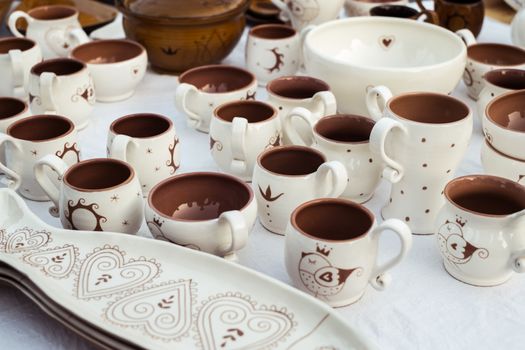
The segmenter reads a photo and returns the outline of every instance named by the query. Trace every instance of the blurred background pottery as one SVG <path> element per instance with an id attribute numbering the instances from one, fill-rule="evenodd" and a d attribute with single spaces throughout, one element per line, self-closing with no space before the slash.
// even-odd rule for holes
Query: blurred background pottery
<path id="1" fill-rule="evenodd" d="M 4 20 L 7 14 L 8 13 L 12 3 L 12 0 L 0 0 L 0 29 L 2 29 L 4 24 Z"/>
<path id="2" fill-rule="evenodd" d="M 249 4 L 249 0 L 220 0 L 206 1 L 164 0 L 160 1 L 146 0 L 116 0 L 117 7 L 124 15 L 123 25 L 127 37 L 140 43 L 146 48 L 151 65 L 156 70 L 173 73 L 178 73 L 193 67 L 214 63 L 218 63 L 231 52 L 241 37 L 245 24 L 245 13 Z"/>
<path id="3" fill-rule="evenodd" d="M 370 9 L 377 6 L 384 5 L 404 5 L 408 4 L 408 0 L 350 0 L 346 0 L 345 4 L 345 8 L 346 12 L 349 17 L 360 16 L 370 16 Z"/>
<path id="4" fill-rule="evenodd" d="M 293 27 L 298 30 L 305 28 L 310 25 L 317 25 L 336 19 L 339 15 L 340 11 L 343 6 L 344 0 L 272 0 L 273 4 L 282 10 L 280 15 L 281 19 L 290 19 Z"/>
<path id="5" fill-rule="evenodd" d="M 515 16 L 512 22 L 511 27 L 511 35 L 513 44 L 521 47 L 525 48 L 525 9 L 521 9 Z"/>
<path id="6" fill-rule="evenodd" d="M 436 12 L 424 8 L 420 11 L 408 6 L 402 5 L 380 5 L 374 7 L 370 9 L 370 15 L 373 16 L 389 17 L 411 19 L 418 20 L 422 17 L 425 18 L 425 22 L 435 24 L 439 24 L 439 19 Z"/>
<path id="7" fill-rule="evenodd" d="M 455 32 L 461 29 L 468 29 L 477 37 L 481 31 L 485 13 L 483 0 L 435 0 L 435 10 L 438 14 L 441 26 Z"/>

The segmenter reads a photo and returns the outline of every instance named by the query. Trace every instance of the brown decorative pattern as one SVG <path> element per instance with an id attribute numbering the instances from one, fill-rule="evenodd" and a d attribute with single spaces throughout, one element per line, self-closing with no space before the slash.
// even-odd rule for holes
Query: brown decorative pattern
<path id="1" fill-rule="evenodd" d="M 518 178 L 517 182 L 521 182 L 521 180 L 525 178 L 525 175 L 519 175 Z"/>
<path id="2" fill-rule="evenodd" d="M 265 200 L 269 202 L 271 202 L 275 201 L 285 194 L 284 193 L 280 193 L 280 194 L 276 196 L 272 196 L 272 191 L 269 185 L 268 185 L 265 192 L 264 192 L 260 186 L 258 186 L 260 193 Z"/>
<path id="3" fill-rule="evenodd" d="M 5 252 L 11 254 L 29 251 L 39 249 L 47 244 L 53 240 L 50 237 L 50 232 L 42 230 L 43 231 L 35 231 L 29 228 L 25 227 L 16 230 L 5 238 L 5 242 L 4 247 Z"/>
<path id="4" fill-rule="evenodd" d="M 268 149 L 266 148 L 276 147 L 281 145 L 281 136 L 279 132 L 277 132 L 277 134 L 271 137 L 268 142 L 267 146 L 264 148 Z"/>
<path id="5" fill-rule="evenodd" d="M 38 96 L 34 96 L 36 95 L 29 94 L 29 102 L 31 105 L 34 101 L 35 103 L 35 104 L 39 105 L 43 104 L 41 102 L 41 98 Z"/>
<path id="6" fill-rule="evenodd" d="M 211 150 L 215 147 L 218 152 L 219 151 L 222 151 L 223 147 L 222 143 L 221 142 L 214 139 L 210 135 L 210 150 Z M 214 146 L 218 146 L 216 147 Z"/>
<path id="7" fill-rule="evenodd" d="M 384 35 L 379 38 L 379 43 L 382 48 L 386 50 L 390 49 L 393 44 L 394 44 L 395 40 L 395 36 L 391 35 Z"/>
<path id="8" fill-rule="evenodd" d="M 272 52 L 275 57 L 275 62 L 273 66 L 265 69 L 270 73 L 270 74 L 274 72 L 280 72 L 281 67 L 284 65 L 284 54 L 283 54 L 279 52 L 277 47 L 270 50 L 268 51 Z"/>
<path id="9" fill-rule="evenodd" d="M 91 213 L 94 217 L 96 222 L 96 226 L 91 230 L 96 231 L 103 231 L 101 224 L 107 222 L 107 218 L 97 213 L 96 210 L 99 209 L 99 205 L 96 203 L 89 204 L 85 204 L 86 202 L 85 198 L 80 198 L 75 205 L 73 200 L 69 200 L 67 204 L 67 209 L 64 213 L 64 216 L 67 221 L 72 229 L 77 230 L 79 229 L 74 225 L 73 215 L 76 210 L 82 209 L 87 211 Z"/>
<path id="10" fill-rule="evenodd" d="M 155 215 L 154 214 L 152 221 L 148 221 L 146 222 L 149 229 L 153 237 L 160 240 L 169 241 L 164 235 L 161 228 L 165 221 L 159 217 Z"/>
<path id="11" fill-rule="evenodd" d="M 75 153 L 77 163 L 78 162 L 80 162 L 80 150 L 79 150 L 76 142 L 71 145 L 71 147 L 68 142 L 64 144 L 63 149 L 62 151 L 58 151 L 54 154 L 58 157 L 62 159 L 64 158 L 67 153 L 71 152 Z"/>
<path id="12" fill-rule="evenodd" d="M 245 96 L 244 100 L 256 100 L 256 91 L 255 91 L 252 93 L 249 92 L 251 91 L 247 91 Z"/>
<path id="13" fill-rule="evenodd" d="M 179 48 L 175 49 L 170 48 L 172 47 L 168 47 L 166 48 L 161 48 L 161 50 L 165 55 L 172 56 L 176 55 L 179 51 Z"/>
<path id="14" fill-rule="evenodd" d="M 178 169 L 180 166 L 180 164 L 176 165 L 174 160 L 175 152 L 176 148 L 179 143 L 179 139 L 177 138 L 175 138 L 173 144 L 170 144 L 168 148 L 170 156 L 170 161 L 169 159 L 166 163 L 167 166 L 173 168 L 169 171 L 171 175 L 175 173 Z"/>
<path id="15" fill-rule="evenodd" d="M 78 254 L 78 248 L 68 244 L 63 246 L 36 252 L 23 256 L 23 261 L 35 267 L 41 268 L 41 271 L 46 275 L 55 278 L 60 279 L 68 277 L 75 265 Z"/>
<path id="16" fill-rule="evenodd" d="M 76 93 L 71 97 L 71 101 L 74 102 L 78 102 L 81 97 L 83 99 L 90 104 L 94 104 L 94 90 L 92 86 L 88 85 L 77 89 Z"/>
<path id="17" fill-rule="evenodd" d="M 472 74 L 469 70 L 468 68 L 465 68 L 463 75 L 463 80 L 465 84 L 467 87 L 471 87 L 474 83 L 474 80 Z"/>

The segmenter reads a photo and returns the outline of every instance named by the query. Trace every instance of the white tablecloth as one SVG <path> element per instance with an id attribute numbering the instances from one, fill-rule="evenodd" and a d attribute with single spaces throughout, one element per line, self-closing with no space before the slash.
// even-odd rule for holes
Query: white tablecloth
<path id="1" fill-rule="evenodd" d="M 355 304 L 338 310 L 350 324 L 383 349 L 525 349 L 525 276 L 517 276 L 502 286 L 483 288 L 466 285 L 450 277 L 444 270 L 434 236 L 415 236 L 413 247 L 406 260 L 392 272 L 393 282 L 385 292 L 379 292 L 369 287 L 361 300 Z M 174 94 L 177 84 L 176 77 L 149 72 L 133 97 L 123 102 L 107 104 L 97 103 L 89 127 L 79 133 L 83 159 L 105 156 L 106 134 L 111 121 L 126 114 L 141 112 L 159 113 L 172 118 L 181 141 L 182 165 L 180 172 L 206 170 L 219 171 L 210 156 L 208 135 L 188 129 L 183 115 L 174 107 Z M 91 345 L 43 313 L 28 299 L 15 289 L 0 286 L 0 349 L 90 349 Z M 239 254 L 241 264 L 262 272 L 286 283 L 291 283 L 284 269 L 283 250 L 284 238 L 270 233 L 257 223 L 247 246 Z M 479 156 L 482 137 L 478 119 L 468 152 L 456 175 L 482 173 Z M 508 26 L 486 19 L 479 41 L 510 42 L 510 31 Z M 378 214 L 381 206 L 389 197 L 389 185 L 383 181 L 374 198 L 365 205 Z M 49 203 L 29 202 L 29 206 L 46 222 L 58 226 L 59 222 L 48 214 Z M 398 243 L 393 234 L 381 240 L 381 255 L 386 256 L 397 253 Z M 243 66 L 244 37 L 237 48 L 223 63 Z M 461 82 L 454 94 L 468 103 L 477 115 L 474 103 L 466 97 L 465 88 Z M 143 224 L 139 234 L 150 238 L 147 228 Z M 267 94 L 261 88 L 257 97 L 264 100 Z"/>

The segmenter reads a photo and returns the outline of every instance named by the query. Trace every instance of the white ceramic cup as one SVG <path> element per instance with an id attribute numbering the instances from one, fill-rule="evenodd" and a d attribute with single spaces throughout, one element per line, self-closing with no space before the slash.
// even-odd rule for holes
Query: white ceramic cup
<path id="1" fill-rule="evenodd" d="M 481 162 L 486 174 L 502 177 L 515 181 L 521 184 L 525 185 L 525 160 L 522 160 L 508 156 L 493 148 L 487 140 L 484 140 L 481 150 Z"/>
<path id="2" fill-rule="evenodd" d="M 78 11 L 73 7 L 58 5 L 49 5 L 31 9 L 27 13 L 22 11 L 15 11 L 9 16 L 8 23 L 9 28 L 14 35 L 18 37 L 25 37 L 18 29 L 16 25 L 19 19 L 23 19 L 27 22 L 26 37 L 33 40 L 38 43 L 42 51 L 42 55 L 46 59 L 61 57 L 67 57 L 70 51 L 75 47 L 90 40 L 82 29 L 78 19 Z"/>
<path id="3" fill-rule="evenodd" d="M 28 104 L 24 101 L 16 98 L 10 97 L 0 97 L 0 132 L 5 133 L 8 127 L 15 122 L 23 118 L 29 117 L 31 115 Z"/>
<path id="4" fill-rule="evenodd" d="M 186 114 L 189 127 L 208 133 L 213 112 L 218 106 L 224 103 L 237 100 L 254 100 L 257 89 L 257 80 L 253 74 L 241 68 L 224 65 L 209 65 L 191 69 L 183 73 L 179 77 L 179 85 L 176 90 L 175 100 L 178 110 Z"/>
<path id="5" fill-rule="evenodd" d="M 493 147 L 504 154 L 525 161 L 525 89 L 505 93 L 495 98 L 488 104 L 482 121 L 485 137 Z"/>
<path id="6" fill-rule="evenodd" d="M 253 27 L 249 32 L 246 47 L 246 66 L 248 70 L 254 73 L 260 85 L 264 85 L 269 81 L 283 75 L 294 75 L 297 71 L 299 67 L 301 58 L 300 38 L 296 30 L 289 26 L 278 24 L 266 24 Z"/>
<path id="7" fill-rule="evenodd" d="M 292 211 L 301 204 L 310 200 L 323 197 L 339 197 L 344 191 L 349 180 L 344 165 L 337 161 L 327 161 L 325 156 L 320 152 L 311 148 L 302 146 L 283 146 L 270 149 L 260 155 L 255 166 L 252 183 L 259 209 L 258 215 L 261 223 L 265 228 L 274 233 L 284 235 Z"/>
<path id="8" fill-rule="evenodd" d="M 336 19 L 338 16 L 345 0 L 272 0 L 272 3 L 281 9 L 281 17 L 283 18 L 290 19 L 294 28 L 301 30 L 309 25 L 315 25 Z"/>
<path id="9" fill-rule="evenodd" d="M 280 145 L 281 135 L 281 124 L 276 111 L 271 105 L 258 101 L 236 101 L 221 105 L 215 110 L 210 127 L 210 151 L 215 162 L 219 167 L 223 171 L 239 177 L 246 181 L 251 181 L 253 171 L 258 155 L 266 149 Z"/>
<path id="10" fill-rule="evenodd" d="M 298 107 L 286 118 L 283 129 L 293 143 L 297 145 L 304 145 L 315 148 L 323 153 L 329 161 L 339 161 L 345 165 L 350 181 L 341 197 L 361 203 L 368 201 L 373 195 L 379 184 L 383 167 L 379 159 L 371 152 L 369 140 L 371 132 L 375 124 L 371 119 L 361 116 L 341 114 L 323 117 L 317 122 L 309 111 Z M 305 141 L 291 124 L 291 120 L 293 116 L 302 118 L 311 128 L 310 136 Z"/>
<path id="11" fill-rule="evenodd" d="M 467 105 L 458 99 L 447 95 L 427 92 L 407 93 L 394 97 L 386 87 L 380 86 L 368 90 L 367 103 L 370 115 L 378 121 L 371 134 L 370 141 L 371 151 L 384 163 L 383 178 L 392 183 L 390 199 L 381 212 L 384 219 L 397 218 L 405 221 L 415 234 L 432 234 L 434 230 L 433 224 L 439 209 L 443 206 L 445 200 L 442 191 L 448 181 L 452 179 L 455 171 L 467 149 L 473 129 L 472 113 Z M 383 109 L 378 106 L 379 98 L 387 102 Z"/>
<path id="12" fill-rule="evenodd" d="M 33 114 L 59 114 L 68 116 L 74 123 L 78 130 L 87 126 L 89 122 L 89 117 L 94 107 L 95 99 L 95 92 L 92 79 L 87 67 L 84 63 L 77 60 L 66 58 L 59 58 L 41 62 L 32 67 L 28 86 L 30 107 Z"/>
<path id="13" fill-rule="evenodd" d="M 50 115 L 38 115 L 21 119 L 13 123 L 7 128 L 6 133 L 0 133 L 0 149 L 5 148 L 6 161 L 0 164 L 0 169 L 5 175 L 3 181 L 8 187 L 18 191 L 23 197 L 37 201 L 49 201 L 48 195 L 40 187 L 33 176 L 33 168 L 39 159 L 47 155 L 52 155 L 60 158 L 65 164 L 70 165 L 80 161 L 80 153 L 77 142 L 77 134 L 73 123 L 65 117 Z M 45 173 L 57 183 L 57 175 L 49 171 Z"/>
<path id="14" fill-rule="evenodd" d="M 9 37 L 0 39 L 0 96 L 14 97 L 18 98 L 27 99 L 28 95 L 26 90 L 29 74 L 31 67 L 42 60 L 41 52 L 39 47 L 32 39 Z"/>
<path id="15" fill-rule="evenodd" d="M 439 249 L 444 260 L 444 266 L 447 272 L 456 279 L 466 283 L 478 286 L 491 286 L 504 283 L 516 272 L 525 273 L 525 203 L 525 187 L 513 181 L 498 177 L 486 175 L 470 175 L 455 179 L 448 183 L 444 191 L 446 202 L 435 222 L 435 230 Z"/>
<path id="16" fill-rule="evenodd" d="M 71 53 L 71 57 L 85 63 L 86 64 L 93 79 L 96 92 L 96 97 L 97 101 L 106 102 L 111 102 L 124 100 L 132 96 L 137 86 L 143 79 L 147 69 L 147 53 L 143 46 L 136 42 L 129 40 L 97 40 L 76 47 Z"/>
<path id="17" fill-rule="evenodd" d="M 146 208 L 146 221 L 151 233 L 155 238 L 169 241 L 179 245 L 217 255 L 229 260 L 237 260 L 236 252 L 245 246 L 256 219 L 257 205 L 250 187 L 241 180 L 230 175 L 208 172 L 198 172 L 178 175 L 165 180 L 157 185 L 151 190 Z"/>
<path id="18" fill-rule="evenodd" d="M 467 29 L 462 29 L 456 32 L 464 41 L 467 46 L 467 63 L 463 77 L 463 81 L 467 87 L 468 96 L 477 101 L 483 86 L 483 76 L 488 72 L 495 69 L 504 68 L 510 68 L 525 69 L 525 50 L 519 47 L 511 45 L 496 43 L 478 43 L 472 33 Z"/>
<path id="19" fill-rule="evenodd" d="M 147 196 L 150 190 L 159 182 L 175 174 L 180 166 L 180 145 L 173 122 L 167 117 L 155 114 L 143 113 L 124 116 L 116 120 L 110 125 L 107 142 L 107 152 L 109 157 L 121 160 L 129 163 L 137 173 L 142 189 L 143 196 Z"/>
<path id="20" fill-rule="evenodd" d="M 54 217 L 59 217 L 64 228 L 78 230 L 119 232 L 123 233 L 134 234 L 138 231 L 143 221 L 144 209 L 144 204 L 138 179 L 133 169 L 129 164 L 115 159 L 99 158 L 82 161 L 69 167 L 63 160 L 53 155 L 48 155 L 37 162 L 34 168 L 34 174 L 37 181 L 53 202 L 54 207 L 50 208 L 50 212 Z M 53 170 L 60 176 L 61 181 L 59 186 L 51 182 L 45 171 L 47 167 Z"/>
<path id="21" fill-rule="evenodd" d="M 285 248 L 285 266 L 294 286 L 334 307 L 346 306 L 360 300 L 369 282 L 377 290 L 382 290 L 389 284 L 391 277 L 387 272 L 403 260 L 412 246 L 411 231 L 407 225 L 396 219 L 387 220 L 378 226 L 373 213 L 362 205 L 347 200 L 322 198 L 304 203 L 293 211 L 286 231 Z M 387 231 L 391 231 L 399 237 L 401 246 L 399 254 L 382 263 L 378 263 L 379 237 Z"/>
<path id="22" fill-rule="evenodd" d="M 370 9 L 376 6 L 383 5 L 404 5 L 408 4 L 408 0 L 349 0 L 345 0 L 345 6 L 346 12 L 349 17 L 366 16 L 370 16 Z"/>

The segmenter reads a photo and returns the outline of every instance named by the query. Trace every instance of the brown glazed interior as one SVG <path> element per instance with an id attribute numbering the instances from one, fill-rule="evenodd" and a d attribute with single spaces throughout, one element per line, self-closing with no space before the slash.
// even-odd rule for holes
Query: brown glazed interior
<path id="1" fill-rule="evenodd" d="M 27 51 L 35 46 L 35 42 L 29 39 L 23 38 L 12 37 L 8 38 L 0 39 L 0 54 L 7 54 L 11 50 L 15 50 L 17 49 L 21 51 Z"/>
<path id="2" fill-rule="evenodd" d="M 525 50 L 515 46 L 503 44 L 489 43 L 478 43 L 467 47 L 467 53 L 469 58 L 482 63 L 491 65 L 504 66 L 520 65 L 525 63 Z"/>
<path id="3" fill-rule="evenodd" d="M 377 4 L 389 3 L 393 1 L 394 0 L 354 0 L 361 3 L 379 3 Z"/>
<path id="4" fill-rule="evenodd" d="M 291 222 L 295 229 L 307 236 L 326 241 L 345 241 L 355 239 L 364 235 L 370 231 L 374 222 L 374 217 L 372 213 L 362 205 L 347 200 L 339 199 L 317 199 L 303 204 L 293 211 L 291 218 Z"/>
<path id="5" fill-rule="evenodd" d="M 6 119 L 18 115 L 27 110 L 27 105 L 21 100 L 15 98 L 7 97 L 0 97 L 0 120 Z"/>
<path id="6" fill-rule="evenodd" d="M 43 6 L 32 9 L 27 13 L 33 18 L 39 20 L 54 20 L 67 18 L 73 16 L 78 12 L 72 7 L 55 5 L 51 5 L 49 6 Z"/>
<path id="7" fill-rule="evenodd" d="M 289 176 L 300 176 L 315 173 L 318 169 L 326 160 L 322 153 L 310 148 L 301 146 L 282 146 L 280 147 L 275 147 L 261 154 L 258 160 L 260 166 L 268 171 L 278 175 Z"/>
<path id="8" fill-rule="evenodd" d="M 232 122 L 235 117 L 241 117 L 246 119 L 250 123 L 257 123 L 276 117 L 277 114 L 274 108 L 266 103 L 257 101 L 244 100 L 246 101 L 236 101 L 221 105 L 215 110 L 215 114 L 218 118 L 227 122 Z"/>
<path id="9" fill-rule="evenodd" d="M 151 190 L 148 201 L 151 208 L 164 217 L 181 221 L 200 221 L 216 219 L 224 212 L 244 209 L 253 199 L 253 193 L 248 185 L 234 177 L 226 174 L 201 172 L 184 174 L 169 178 L 158 184 Z"/>
<path id="10" fill-rule="evenodd" d="M 513 181 L 495 176 L 485 175 L 472 175 L 458 178 L 449 182 L 445 188 L 445 196 L 450 202 L 459 208 L 475 214 L 486 216 L 501 216 L 510 215 L 525 210 L 525 187 Z"/>
<path id="11" fill-rule="evenodd" d="M 64 175 L 64 183 L 70 187 L 77 190 L 87 192 L 106 190 L 112 189 L 131 181 L 134 175 L 133 169 L 126 163 L 115 159 L 103 158 L 97 158 L 84 161 L 74 164 L 68 169 Z"/>
<path id="12" fill-rule="evenodd" d="M 281 97 L 293 99 L 305 99 L 312 98 L 317 93 L 321 91 L 329 91 L 330 87 L 323 81 L 315 78 L 304 76 L 286 76 L 275 79 L 268 83 L 267 88 L 268 92 Z"/>
<path id="13" fill-rule="evenodd" d="M 375 16 L 391 17 L 400 18 L 409 18 L 407 19 L 413 18 L 417 16 L 419 12 L 416 10 L 407 6 L 399 5 L 379 5 L 381 6 L 376 6 L 370 9 L 370 15 Z"/>
<path id="14" fill-rule="evenodd" d="M 459 121 L 469 116 L 469 109 L 467 105 L 455 98 L 445 95 L 434 93 L 406 93 L 395 97 L 389 101 L 388 105 L 392 112 L 398 116 L 405 119 L 421 123 L 436 124 L 451 123 Z"/>
<path id="15" fill-rule="evenodd" d="M 265 25 L 260 25 L 253 27 L 250 31 L 251 36 L 263 39 L 282 39 L 291 37 L 296 34 L 296 30 L 291 27 L 286 25 L 274 24 L 263 24 Z"/>
<path id="16" fill-rule="evenodd" d="M 361 143 L 368 142 L 373 128 L 375 124 L 375 122 L 369 118 L 355 115 L 342 115 L 329 116 L 321 118 L 315 126 L 314 130 L 317 134 L 326 139 L 331 141 L 347 143 Z"/>
<path id="17" fill-rule="evenodd" d="M 200 90 L 209 93 L 222 93 L 234 91 L 242 89 L 248 86 L 254 82 L 255 78 L 252 73 L 238 67 L 222 65 L 210 65 L 191 69 L 183 73 L 179 77 L 179 82 L 193 85 Z"/>
<path id="18" fill-rule="evenodd" d="M 525 90 L 514 91 L 509 92 L 495 98 L 487 105 L 486 112 L 488 119 L 500 126 L 506 129 L 521 132 L 525 132 Z"/>
<path id="19" fill-rule="evenodd" d="M 87 43 L 79 46 L 74 49 L 71 54 L 72 57 L 86 63 L 93 64 L 104 64 L 120 62 L 132 59 L 140 55 L 144 50 L 140 45 L 134 42 L 126 40 L 101 40 Z"/>
<path id="20" fill-rule="evenodd" d="M 516 90 L 525 89 L 525 70 L 515 69 L 498 69 L 487 72 L 484 76 L 485 80 L 494 85 L 502 88 L 512 90 Z"/>
<path id="21" fill-rule="evenodd" d="M 62 76 L 74 74 L 80 71 L 86 67 L 84 63 L 74 59 L 64 58 L 57 58 L 43 61 L 35 65 L 31 69 L 31 73 L 39 76 L 40 75 L 45 72 L 49 72 L 54 73 L 59 76 Z"/>
<path id="22" fill-rule="evenodd" d="M 21 119 L 13 123 L 7 130 L 7 134 L 17 139 L 35 142 L 50 141 L 68 134 L 73 131 L 74 125 L 70 120 L 62 116 L 50 115 L 37 115 Z"/>
<path id="23" fill-rule="evenodd" d="M 163 116 L 155 114 L 145 113 L 127 115 L 116 120 L 110 125 L 110 129 L 113 133 L 125 135 L 135 138 L 147 138 L 157 136 L 163 134 L 171 128 L 172 124 L 171 120 Z"/>

